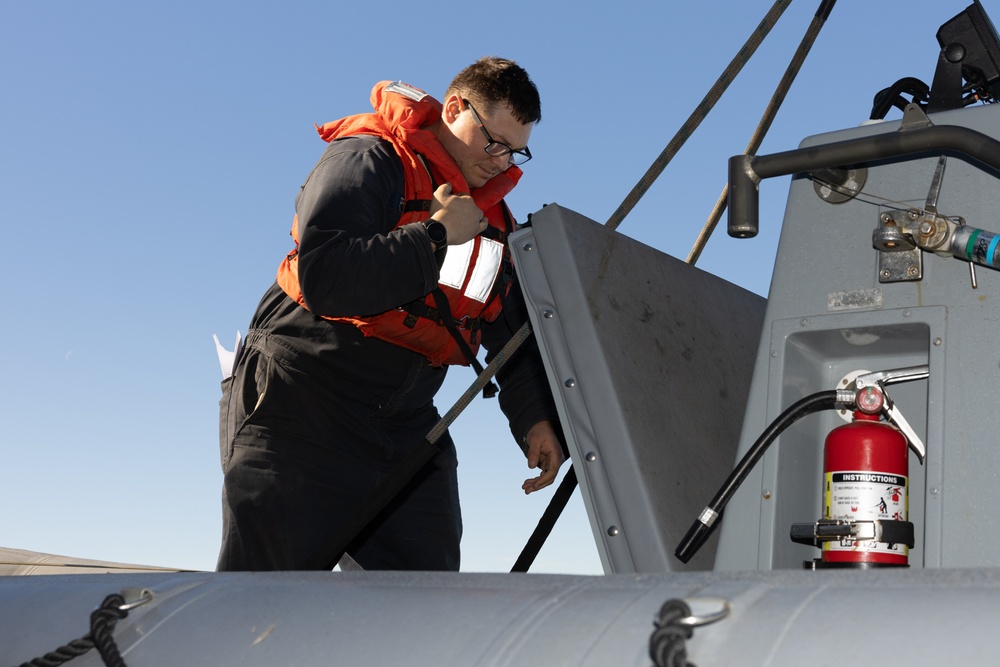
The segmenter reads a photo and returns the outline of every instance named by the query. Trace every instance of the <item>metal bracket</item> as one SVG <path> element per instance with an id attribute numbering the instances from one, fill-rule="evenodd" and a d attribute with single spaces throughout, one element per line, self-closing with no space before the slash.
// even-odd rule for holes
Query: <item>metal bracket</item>
<path id="1" fill-rule="evenodd" d="M 923 252 L 910 241 L 900 231 L 912 223 L 915 211 L 892 210 L 880 214 L 879 223 L 873 233 L 873 244 L 878 250 L 878 274 L 880 283 L 888 283 L 923 280 Z"/>
<path id="2" fill-rule="evenodd" d="M 866 167 L 860 166 L 855 166 L 836 169 L 823 169 L 812 174 L 813 186 L 816 193 L 823 201 L 832 204 L 838 204 L 848 202 L 861 193 L 867 180 L 868 171 Z"/>
<path id="3" fill-rule="evenodd" d="M 696 614 L 692 612 L 690 615 L 677 619 L 675 622 L 679 625 L 691 628 L 707 625 L 724 619 L 730 615 L 732 610 L 730 602 L 723 598 L 695 598 L 683 600 L 690 608 L 694 608 L 696 601 L 704 601 L 718 604 L 719 609 L 715 611 L 707 613 Z"/>
<path id="4" fill-rule="evenodd" d="M 864 542 L 871 541 L 893 544 L 905 544 L 911 548 L 915 545 L 914 525 L 910 522 L 882 519 L 855 521 L 848 521 L 837 519 L 822 519 L 812 524 L 800 523 L 791 525 L 790 536 L 792 541 L 821 548 L 823 543 L 848 539 Z"/>

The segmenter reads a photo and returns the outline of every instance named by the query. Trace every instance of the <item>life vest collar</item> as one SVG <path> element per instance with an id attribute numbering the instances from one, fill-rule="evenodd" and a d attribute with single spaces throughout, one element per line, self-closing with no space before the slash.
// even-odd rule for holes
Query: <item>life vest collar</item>
<path id="1" fill-rule="evenodd" d="M 459 166 L 443 147 L 431 127 L 442 119 L 443 104 L 420 89 L 400 81 L 381 81 L 373 87 L 370 97 L 374 112 L 345 117 L 316 127 L 322 140 L 329 142 L 338 137 L 359 134 L 372 134 L 386 138 L 396 145 L 398 153 L 406 147 L 427 159 L 438 181 L 450 183 L 454 193 L 469 193 L 484 212 L 501 201 L 517 184 L 523 173 L 519 167 L 512 165 L 482 186 L 470 189 Z"/>

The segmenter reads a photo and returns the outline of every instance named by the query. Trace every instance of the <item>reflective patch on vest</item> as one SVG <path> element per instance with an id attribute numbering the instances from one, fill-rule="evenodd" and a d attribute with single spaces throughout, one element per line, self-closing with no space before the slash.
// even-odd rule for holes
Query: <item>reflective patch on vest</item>
<path id="1" fill-rule="evenodd" d="M 481 236 L 479 253 L 474 267 L 469 272 L 475 241 L 473 240 L 461 245 L 449 246 L 444 263 L 440 271 L 439 283 L 457 290 L 462 288 L 469 276 L 468 284 L 463 295 L 484 304 L 489 296 L 503 259 L 503 243 Z"/>
<path id="2" fill-rule="evenodd" d="M 482 238 L 479 255 L 468 285 L 465 291 L 466 296 L 482 303 L 486 301 L 489 296 L 503 257 L 503 244 L 488 238 Z"/>
<path id="3" fill-rule="evenodd" d="M 385 87 L 385 91 L 399 94 L 418 102 L 422 101 L 427 95 L 424 91 L 404 83 L 401 81 L 396 81 L 389 84 Z"/>
<path id="4" fill-rule="evenodd" d="M 461 289 L 469 266 L 475 242 L 471 240 L 463 244 L 448 246 L 444 262 L 440 270 L 439 283 L 457 289 Z"/>

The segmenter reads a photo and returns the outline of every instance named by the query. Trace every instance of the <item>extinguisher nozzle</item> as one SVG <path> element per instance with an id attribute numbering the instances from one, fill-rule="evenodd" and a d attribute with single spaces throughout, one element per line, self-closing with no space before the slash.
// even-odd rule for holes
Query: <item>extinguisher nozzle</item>
<path id="1" fill-rule="evenodd" d="M 709 538 L 713 531 L 714 525 L 707 525 L 699 519 L 694 522 L 689 529 L 675 551 L 675 555 L 682 563 L 687 563 Z"/>

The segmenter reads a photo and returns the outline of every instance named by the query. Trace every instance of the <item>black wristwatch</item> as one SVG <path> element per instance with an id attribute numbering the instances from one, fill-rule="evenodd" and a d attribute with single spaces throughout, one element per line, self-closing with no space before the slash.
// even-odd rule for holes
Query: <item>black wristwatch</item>
<path id="1" fill-rule="evenodd" d="M 439 221 L 432 218 L 423 221 L 429 240 L 434 243 L 437 249 L 441 249 L 447 245 L 447 228 Z"/>

